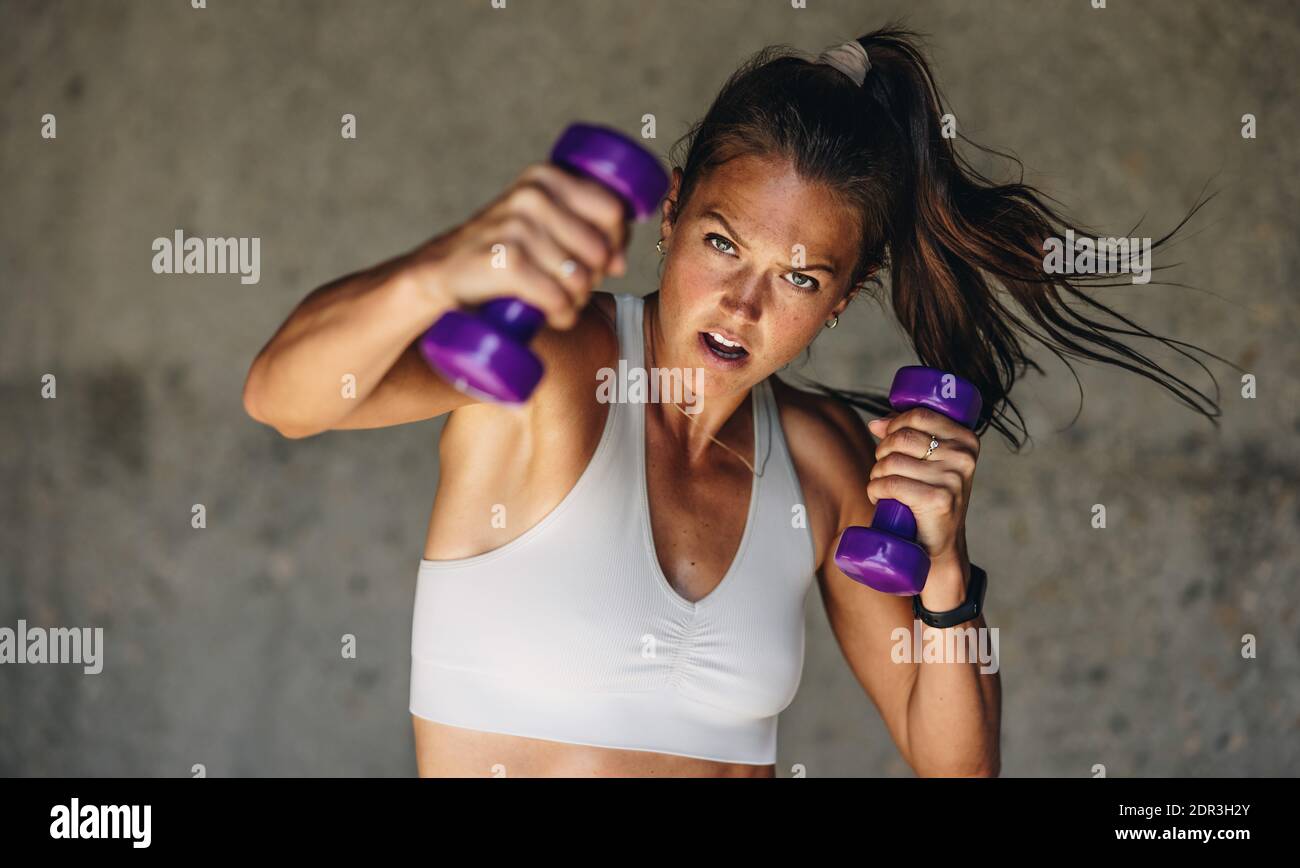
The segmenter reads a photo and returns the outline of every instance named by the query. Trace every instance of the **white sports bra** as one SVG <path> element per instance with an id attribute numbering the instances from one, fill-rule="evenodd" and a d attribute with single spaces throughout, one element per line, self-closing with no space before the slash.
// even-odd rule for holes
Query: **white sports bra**
<path id="1" fill-rule="evenodd" d="M 800 486 L 786 445 L 770 383 L 766 379 L 753 389 L 756 470 L 741 544 L 720 585 L 696 603 L 679 596 L 664 576 L 654 549 L 645 479 L 645 406 L 640 403 L 610 403 L 602 436 L 591 460 L 569 493 L 540 521 L 507 544 L 473 557 L 420 562 L 412 625 L 410 713 L 457 727 L 584 745 L 675 754 L 729 763 L 774 764 L 778 714 L 790 704 L 800 682 L 804 658 L 804 600 L 815 574 L 815 552 Z M 629 367 L 644 365 L 643 298 L 617 293 L 617 326 L 620 354 Z"/>

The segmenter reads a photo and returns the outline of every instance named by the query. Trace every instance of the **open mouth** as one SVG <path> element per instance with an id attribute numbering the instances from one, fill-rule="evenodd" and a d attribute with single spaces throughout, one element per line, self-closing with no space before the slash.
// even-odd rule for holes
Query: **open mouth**
<path id="1" fill-rule="evenodd" d="M 747 358 L 748 352 L 742 344 L 728 339 L 718 332 L 700 332 L 700 338 L 707 350 L 718 358 L 727 361 L 734 361 Z"/>

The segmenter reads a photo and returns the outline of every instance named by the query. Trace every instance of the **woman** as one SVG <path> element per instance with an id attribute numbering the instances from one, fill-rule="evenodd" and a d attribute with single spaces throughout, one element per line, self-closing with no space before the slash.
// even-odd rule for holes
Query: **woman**
<path id="1" fill-rule="evenodd" d="M 973 662 L 894 662 L 897 630 L 913 630 L 913 602 L 854 583 L 834 565 L 835 542 L 844 526 L 870 524 L 876 501 L 892 497 L 910 506 L 933 567 L 918 602 L 933 613 L 960 609 L 972 591 L 964 528 L 980 441 L 975 433 L 925 408 L 862 424 L 850 404 L 888 410 L 879 398 L 830 389 L 798 390 L 774 377 L 888 269 L 894 310 L 924 363 L 969 378 L 985 396 L 979 432 L 992 426 L 1018 445 L 1008 392 L 1028 366 L 1017 333 L 1029 334 L 1059 354 L 1111 361 L 1151 377 L 1187 401 L 1205 398 L 1114 338 L 1115 333 L 1153 336 L 1102 307 L 1043 266 L 1043 241 L 1067 225 L 1025 185 L 994 186 L 963 162 L 940 132 L 942 103 L 910 33 L 889 27 L 810 59 L 764 49 L 733 76 L 690 135 L 661 208 L 661 286 L 643 299 L 594 291 L 605 276 L 625 274 L 626 227 L 620 203 L 600 186 L 540 163 L 526 168 L 508 190 L 460 226 L 400 257 L 316 290 L 297 308 L 252 364 L 245 391 L 246 410 L 287 437 L 400 424 L 450 414 L 439 444 L 442 470 L 419 575 L 412 635 L 411 711 L 421 775 L 774 776 L 777 715 L 795 696 L 804 657 L 804 596 L 815 575 L 835 636 L 905 760 L 920 775 L 995 776 L 999 771 L 1000 684 Z M 487 404 L 456 391 L 428 368 L 412 344 L 444 311 L 512 294 L 545 310 L 548 325 L 533 342 L 547 375 L 522 410 Z M 697 401 L 609 402 L 594 387 L 621 360 L 650 372 L 705 370 Z M 1122 321 L 1124 328 L 1087 318 L 1061 300 L 1064 293 Z M 983 275 L 997 279 L 1025 314 L 1008 309 Z M 952 629 L 984 628 L 982 613 Z"/>

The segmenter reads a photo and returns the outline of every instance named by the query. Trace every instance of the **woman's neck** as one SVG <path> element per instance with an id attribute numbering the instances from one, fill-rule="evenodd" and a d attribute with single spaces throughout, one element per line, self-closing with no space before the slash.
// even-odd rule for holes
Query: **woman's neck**
<path id="1" fill-rule="evenodd" d="M 743 453 L 753 453 L 753 432 L 745 445 L 743 419 L 737 419 L 737 425 L 729 425 L 737 410 L 753 399 L 752 389 L 704 399 L 703 394 L 695 396 L 691 402 L 699 411 L 689 414 L 668 395 L 657 402 L 646 402 L 647 420 L 652 419 L 674 445 L 674 452 L 691 465 L 713 462 L 718 447 L 738 458 L 753 470 L 752 462 Z M 659 318 L 659 290 L 645 297 L 643 312 L 646 375 L 651 376 L 664 369 L 684 371 L 684 366 L 672 364 Z M 694 378 L 688 380 L 683 375 L 682 382 L 699 382 Z M 725 436 L 720 432 L 728 426 L 731 430 Z"/>

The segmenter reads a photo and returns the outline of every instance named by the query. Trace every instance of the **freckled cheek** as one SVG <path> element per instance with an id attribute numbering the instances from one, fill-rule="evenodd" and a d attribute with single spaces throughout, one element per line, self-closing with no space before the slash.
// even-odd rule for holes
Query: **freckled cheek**
<path id="1" fill-rule="evenodd" d="M 682 254 L 664 274 L 664 283 L 673 299 L 672 306 L 682 312 L 697 312 L 715 307 L 719 292 L 725 289 L 729 278 L 726 272 L 694 254 Z"/>
<path id="2" fill-rule="evenodd" d="M 807 345 L 807 343 L 791 339 L 790 335 L 783 333 L 768 344 L 770 356 L 774 359 L 778 359 L 783 362 L 788 361 L 799 355 Z"/>
<path id="3" fill-rule="evenodd" d="M 805 315 L 798 315 L 789 310 L 764 311 L 765 318 L 770 315 L 770 321 L 775 325 L 767 332 L 765 345 L 768 349 L 768 354 L 773 358 L 788 361 L 799 355 L 817 335 L 820 322 Z"/>
<path id="4" fill-rule="evenodd" d="M 727 278 L 727 271 L 719 267 L 696 251 L 683 251 L 673 263 L 673 279 L 692 293 L 705 293 L 712 289 L 716 289 L 720 281 Z"/>

